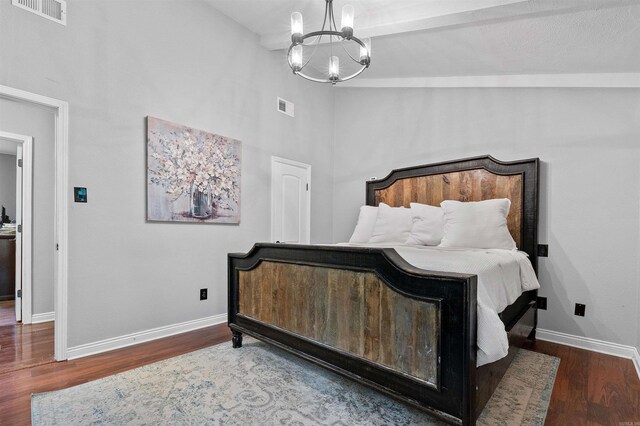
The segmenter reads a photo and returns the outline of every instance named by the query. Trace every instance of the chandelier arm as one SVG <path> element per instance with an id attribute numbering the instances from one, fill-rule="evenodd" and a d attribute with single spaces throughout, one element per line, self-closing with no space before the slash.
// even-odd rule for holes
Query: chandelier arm
<path id="1" fill-rule="evenodd" d="M 302 44 L 303 41 L 309 38 L 326 35 L 335 36 L 341 36 L 343 32 L 337 31 L 330 30 L 332 31 L 316 31 L 305 34 L 301 37 L 302 42 L 298 43 L 292 43 L 291 48 L 297 44 Z M 361 46 L 366 48 L 366 44 L 355 36 L 349 39 L 349 40 L 357 43 Z"/>
<path id="2" fill-rule="evenodd" d="M 329 31 L 337 31 L 336 27 L 332 29 L 333 13 L 333 5 L 332 1 L 327 1 L 327 6 L 329 10 L 329 14 L 328 18 L 329 24 Z M 330 56 L 333 56 L 333 36 L 329 35 L 330 52 Z"/>
<path id="3" fill-rule="evenodd" d="M 337 25 L 335 21 L 335 14 L 333 12 L 333 8 L 332 6 L 331 14 L 330 18 L 333 25 L 335 31 L 338 31 L 338 29 Z"/>
<path id="4" fill-rule="evenodd" d="M 367 49 L 367 53 L 370 57 L 370 54 L 364 42 L 363 42 L 359 39 L 356 37 L 351 37 L 350 41 L 351 40 L 354 41 L 366 49 Z M 348 51 L 344 46 L 344 43 L 342 43 L 341 46 L 345 52 L 353 61 L 357 63 L 361 63 L 359 59 L 355 59 Z"/>
<path id="5" fill-rule="evenodd" d="M 313 37 L 317 36 L 326 35 L 338 36 L 342 33 L 338 31 L 330 31 L 326 30 L 324 31 L 316 31 L 308 33 L 302 36 L 302 40 Z M 363 45 L 362 41 L 360 44 Z"/>
<path id="6" fill-rule="evenodd" d="M 329 6 L 330 2 L 326 2 L 325 7 L 325 11 L 323 20 L 323 24 L 321 30 L 322 31 L 324 31 L 327 19 L 328 9 L 329 11 Z"/>
<path id="7" fill-rule="evenodd" d="M 362 65 L 360 69 L 354 73 L 344 78 L 339 78 L 339 79 L 335 81 L 335 83 L 348 81 L 356 77 L 362 73 L 368 66 L 366 65 Z"/>
<path id="8" fill-rule="evenodd" d="M 354 78 L 361 74 L 367 67 L 367 65 L 362 65 L 360 69 L 354 73 L 348 76 L 343 78 L 339 78 L 336 80 L 325 79 L 321 79 L 309 76 L 299 71 L 295 72 L 295 74 L 306 79 L 310 81 L 321 83 L 330 83 L 334 85 L 340 82 L 344 82 Z"/>
<path id="9" fill-rule="evenodd" d="M 316 44 L 313 52 L 309 57 L 304 63 L 301 67 L 302 68 L 303 68 L 309 63 L 311 59 L 314 55 L 317 49 L 318 44 Z"/>
<path id="10" fill-rule="evenodd" d="M 315 54 L 318 48 L 322 38 L 322 35 L 321 35 L 317 37 L 316 40 L 313 51 L 306 61 L 301 67 L 301 69 L 305 67 L 308 64 Z M 303 43 L 305 38 L 303 38 L 301 42 L 302 45 Z"/>
<path id="11" fill-rule="evenodd" d="M 321 79 L 309 76 L 301 72 L 295 72 L 295 74 L 307 80 L 319 83 L 334 83 L 334 81 L 326 79 Z"/>
<path id="12" fill-rule="evenodd" d="M 360 63 L 360 61 L 359 59 L 357 60 L 351 55 L 349 51 L 345 48 L 344 43 L 341 43 L 341 46 L 344 51 L 354 62 L 359 63 Z"/>
<path id="13" fill-rule="evenodd" d="M 339 33 L 336 37 L 337 42 L 338 41 L 342 41 L 346 40 L 345 36 L 344 38 L 341 29 L 339 30 L 335 21 L 335 14 L 333 10 L 332 8 L 332 10 L 331 19 L 333 23 L 334 30 Z"/>

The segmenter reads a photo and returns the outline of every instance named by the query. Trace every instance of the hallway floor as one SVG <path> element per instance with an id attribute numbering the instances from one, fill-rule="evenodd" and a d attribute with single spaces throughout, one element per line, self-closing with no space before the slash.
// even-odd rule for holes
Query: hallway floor
<path id="1" fill-rule="evenodd" d="M 54 361 L 54 322 L 24 325 L 15 321 L 15 301 L 0 301 L 0 374 L 7 372 L 49 363 Z"/>

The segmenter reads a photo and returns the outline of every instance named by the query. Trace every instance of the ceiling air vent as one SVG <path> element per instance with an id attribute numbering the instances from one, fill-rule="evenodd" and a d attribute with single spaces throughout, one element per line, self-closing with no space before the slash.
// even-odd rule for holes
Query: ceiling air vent
<path id="1" fill-rule="evenodd" d="M 66 1 L 62 0 L 12 0 L 12 4 L 16 6 L 63 25 L 66 25 Z"/>

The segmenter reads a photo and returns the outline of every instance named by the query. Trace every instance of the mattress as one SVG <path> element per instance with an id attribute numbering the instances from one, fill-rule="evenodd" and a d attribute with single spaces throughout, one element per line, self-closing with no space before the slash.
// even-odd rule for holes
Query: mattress
<path id="1" fill-rule="evenodd" d="M 521 251 L 496 249 L 458 249 L 427 246 L 414 246 L 386 244 L 360 244 L 342 243 L 341 246 L 376 247 L 387 247 L 395 249 L 407 262 L 416 267 L 430 271 L 465 273 L 477 275 L 477 367 L 499 360 L 508 354 L 509 344 L 505 328 L 498 314 L 511 304 L 525 291 L 538 289 L 540 286 L 527 254 Z"/>

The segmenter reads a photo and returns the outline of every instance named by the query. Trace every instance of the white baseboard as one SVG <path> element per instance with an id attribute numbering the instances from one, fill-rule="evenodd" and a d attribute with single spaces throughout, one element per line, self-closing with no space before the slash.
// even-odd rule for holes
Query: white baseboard
<path id="1" fill-rule="evenodd" d="M 637 348 L 630 346 L 589 338 L 567 334 L 549 330 L 541 329 L 537 329 L 536 334 L 536 339 L 542 340 L 592 351 L 616 356 L 624 358 L 631 359 L 634 364 L 639 378 L 640 378 L 640 354 Z"/>
<path id="2" fill-rule="evenodd" d="M 45 312 L 47 313 L 33 314 L 32 313 L 31 323 L 33 324 L 54 321 L 55 317 L 55 312 Z"/>
<path id="3" fill-rule="evenodd" d="M 106 339 L 99 341 L 68 348 L 67 351 L 67 359 L 74 359 L 117 349 L 162 338 L 190 331 L 223 323 L 227 321 L 227 313 L 203 318 L 170 325 L 133 333 L 121 336 Z"/>

